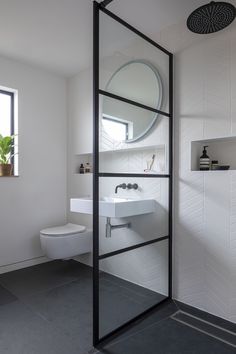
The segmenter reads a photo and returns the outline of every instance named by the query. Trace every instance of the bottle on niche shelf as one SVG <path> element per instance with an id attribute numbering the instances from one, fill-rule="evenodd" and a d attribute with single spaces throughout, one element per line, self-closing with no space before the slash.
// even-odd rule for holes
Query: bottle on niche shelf
<path id="1" fill-rule="evenodd" d="M 218 170 L 219 169 L 219 165 L 218 160 L 212 160 L 211 165 L 211 170 Z"/>
<path id="2" fill-rule="evenodd" d="M 91 168 L 90 163 L 86 163 L 85 168 L 85 173 L 91 173 Z"/>
<path id="3" fill-rule="evenodd" d="M 204 146 L 203 153 L 201 157 L 200 158 L 200 170 L 202 171 L 206 171 L 210 169 L 210 159 L 208 155 L 207 154 L 206 148 L 209 146 Z"/>
<path id="4" fill-rule="evenodd" d="M 79 173 L 82 174 L 86 173 L 85 172 L 85 168 L 82 162 L 79 169 Z"/>

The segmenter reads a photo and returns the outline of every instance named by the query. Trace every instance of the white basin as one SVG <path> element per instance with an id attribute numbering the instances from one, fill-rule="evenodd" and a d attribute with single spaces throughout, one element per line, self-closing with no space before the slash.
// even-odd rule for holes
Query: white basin
<path id="1" fill-rule="evenodd" d="M 121 217 L 125 217 L 139 215 L 151 213 L 155 211 L 155 200 L 151 199 L 133 199 L 123 198 L 103 197 L 99 202 L 99 215 L 106 217 L 114 217 L 118 218 Z M 86 214 L 93 214 L 93 203 L 92 199 L 88 198 L 72 198 L 70 201 L 70 211 L 75 212 Z"/>

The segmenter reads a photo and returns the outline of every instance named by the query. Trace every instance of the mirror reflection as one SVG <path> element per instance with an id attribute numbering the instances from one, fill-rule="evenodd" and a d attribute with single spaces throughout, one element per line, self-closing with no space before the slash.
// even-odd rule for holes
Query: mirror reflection
<path id="1" fill-rule="evenodd" d="M 153 108 L 160 109 L 162 101 L 162 84 L 160 76 L 156 68 L 147 61 L 141 60 L 135 60 L 125 64 L 114 73 L 110 79 L 106 87 L 106 91 L 114 94 L 134 101 Z M 138 140 L 145 136 L 151 129 L 156 122 L 158 114 L 144 109 L 140 109 L 135 106 L 104 96 L 103 103 L 102 124 L 107 134 L 113 139 L 117 141 L 129 142 L 133 142 Z"/>

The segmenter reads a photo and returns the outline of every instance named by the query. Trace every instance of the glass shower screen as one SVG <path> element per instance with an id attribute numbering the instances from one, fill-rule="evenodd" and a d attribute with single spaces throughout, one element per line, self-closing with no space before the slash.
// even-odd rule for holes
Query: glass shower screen
<path id="1" fill-rule="evenodd" d="M 93 227 L 94 231 L 93 254 L 93 297 L 94 301 L 93 332 L 94 347 L 107 339 L 156 307 L 171 297 L 172 223 L 172 101 L 172 75 L 172 54 L 116 16 L 100 4 L 94 1 L 94 68 L 93 77 L 94 87 L 93 91 L 94 105 L 94 165 L 93 188 Z"/>

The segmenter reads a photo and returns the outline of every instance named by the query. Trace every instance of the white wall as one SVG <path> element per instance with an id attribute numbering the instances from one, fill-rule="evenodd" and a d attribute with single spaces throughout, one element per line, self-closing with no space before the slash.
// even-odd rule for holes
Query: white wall
<path id="1" fill-rule="evenodd" d="M 190 142 L 194 140 L 236 135 L 236 22 L 231 27 L 221 32 L 206 36 L 200 36 L 192 34 L 182 25 L 172 27 L 162 33 L 162 42 L 175 51 L 175 215 L 174 250 L 174 295 L 177 299 L 231 321 L 236 321 L 236 234 L 235 230 L 236 202 L 236 171 L 224 171 L 207 172 L 191 171 L 190 152 Z M 211 158 L 217 159 L 218 155 Z"/>
<path id="2" fill-rule="evenodd" d="M 19 115 L 19 177 L 0 177 L 0 194 L 1 198 L 0 207 L 0 272 L 6 271 L 44 261 L 43 254 L 40 247 L 39 232 L 42 228 L 65 223 L 66 219 L 66 135 L 67 128 L 66 123 L 66 87 L 65 80 L 47 72 L 15 61 L 0 57 L 0 85 L 18 90 Z"/>
<path id="3" fill-rule="evenodd" d="M 81 192 L 84 196 L 92 194 L 92 175 L 79 175 L 75 173 L 75 169 L 79 167 L 76 158 L 76 154 L 91 153 L 92 151 L 92 138 L 93 134 L 92 113 L 92 71 L 85 71 L 80 74 L 72 78 L 68 82 L 68 140 L 67 177 L 67 202 L 68 220 L 71 222 L 80 223 L 88 227 L 92 226 L 92 220 L 91 216 L 85 215 L 79 215 L 75 213 L 71 213 L 69 209 L 69 202 L 70 198 L 81 196 Z"/>

